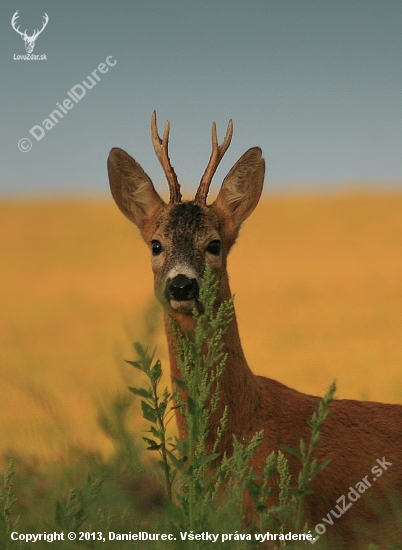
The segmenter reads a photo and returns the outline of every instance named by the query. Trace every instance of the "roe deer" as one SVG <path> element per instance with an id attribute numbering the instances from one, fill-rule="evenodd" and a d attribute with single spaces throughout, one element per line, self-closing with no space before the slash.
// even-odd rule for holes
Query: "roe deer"
<path id="1" fill-rule="evenodd" d="M 111 150 L 108 161 L 108 171 L 112 195 L 122 213 L 137 226 L 150 250 L 156 295 L 163 306 L 172 377 L 179 378 L 174 338 L 168 319 L 173 316 L 183 331 L 194 328 L 192 310 L 196 303 L 204 269 L 207 263 L 219 281 L 218 302 L 229 299 L 231 294 L 226 266 L 228 254 L 237 237 L 241 224 L 254 210 L 262 194 L 265 166 L 260 147 L 251 148 L 237 161 L 224 180 L 215 201 L 209 205 L 205 203 L 212 178 L 230 143 L 233 129 L 230 120 L 224 142 L 218 146 L 215 122 L 212 127 L 212 154 L 193 201 L 182 201 L 179 182 L 168 157 L 169 123 L 165 125 L 163 139 L 159 138 L 154 111 L 151 124 L 153 146 L 165 173 L 170 188 L 170 201 L 167 205 L 155 190 L 152 182 L 137 162 L 123 150 L 116 148 Z M 355 549 L 367 541 L 380 545 L 382 550 L 402 541 L 402 518 L 395 509 L 392 497 L 402 495 L 402 405 L 335 399 L 331 405 L 329 417 L 323 426 L 320 443 L 313 456 L 320 462 L 330 458 L 329 464 L 308 486 L 314 492 L 306 498 L 306 518 L 311 528 L 322 523 L 318 529 L 329 548 Z M 264 430 L 264 439 L 252 460 L 253 468 L 259 470 L 272 450 L 288 447 L 298 448 L 300 438 L 309 439 L 308 423 L 320 398 L 300 393 L 274 380 L 252 374 L 243 353 L 235 317 L 223 339 L 228 358 L 221 380 L 220 409 L 212 419 L 210 434 L 217 430 L 216 423 L 224 408 L 228 407 L 228 422 L 220 450 L 229 454 L 232 450 L 232 434 L 248 441 L 258 430 Z M 302 466 L 297 458 L 291 455 L 288 458 L 293 480 Z M 177 413 L 178 426 L 183 435 L 183 418 Z M 248 518 L 252 517 L 252 503 L 247 501 Z"/>

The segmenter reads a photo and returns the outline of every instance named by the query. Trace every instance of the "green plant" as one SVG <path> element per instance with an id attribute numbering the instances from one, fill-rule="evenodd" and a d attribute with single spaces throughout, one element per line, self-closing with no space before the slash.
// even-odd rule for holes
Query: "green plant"
<path id="1" fill-rule="evenodd" d="M 254 472 L 249 463 L 263 438 L 263 431 L 256 434 L 250 442 L 233 440 L 233 454 L 219 456 L 219 443 L 227 422 L 227 409 L 223 411 L 213 443 L 209 434 L 211 417 L 218 409 L 220 391 L 219 380 L 225 367 L 226 357 L 223 346 L 223 336 L 233 316 L 233 298 L 215 308 L 218 283 L 208 267 L 205 272 L 199 298 L 199 307 L 194 309 L 195 329 L 184 334 L 172 319 L 172 326 L 177 344 L 178 362 L 182 377 L 174 382 L 178 389 L 174 395 L 166 388 L 159 398 L 158 387 L 162 374 L 161 364 L 139 344 L 134 344 L 140 360 L 128 363 L 144 372 L 150 383 L 147 389 L 129 388 L 132 392 L 141 397 L 142 416 L 151 423 L 150 432 L 154 438 L 144 437 L 150 451 L 159 451 L 161 459 L 159 463 L 164 472 L 167 492 L 172 502 L 170 509 L 170 524 L 173 531 L 181 530 L 198 532 L 227 529 L 249 533 L 251 529 L 263 531 L 269 528 L 280 534 L 291 527 L 295 533 L 302 529 L 304 497 L 309 494 L 308 484 L 328 463 L 318 464 L 312 457 L 312 452 L 319 442 L 320 429 L 328 414 L 328 410 L 335 388 L 333 384 L 308 423 L 311 429 L 311 438 L 307 445 L 302 439 L 298 449 L 283 449 L 295 455 L 301 460 L 302 468 L 297 481 L 297 487 L 293 487 L 286 456 L 280 451 L 269 456 L 262 472 Z M 187 437 L 174 440 L 166 435 L 166 425 L 171 420 L 173 398 L 186 422 Z M 245 493 L 249 493 L 256 503 L 255 523 L 246 528 L 243 504 Z M 267 501 L 276 495 L 277 504 L 267 507 Z M 277 478 L 276 488 L 273 479 L 276 474 Z"/>
<path id="2" fill-rule="evenodd" d="M 167 446 L 173 439 L 167 435 L 166 428 L 172 417 L 172 412 L 168 407 L 173 398 L 172 393 L 166 388 L 160 397 L 158 391 L 158 385 L 161 379 L 162 373 L 161 361 L 157 360 L 153 365 L 154 352 L 150 357 L 148 349 L 144 349 L 140 343 L 135 343 L 134 346 L 139 356 L 139 361 L 125 361 L 130 365 L 142 371 L 147 377 L 150 382 L 150 386 L 146 389 L 133 387 L 129 387 L 129 390 L 136 395 L 141 397 L 141 404 L 143 416 L 147 421 L 151 422 L 150 432 L 154 438 L 146 437 L 142 438 L 148 445 L 147 449 L 153 451 L 159 452 L 161 459 L 159 463 L 164 472 L 167 494 L 170 501 L 172 500 L 172 486 L 177 471 L 170 465 L 174 459 L 171 451 Z"/>
<path id="3" fill-rule="evenodd" d="M 10 460 L 9 464 L 4 476 L 3 486 L 0 490 L 0 502 L 2 506 L 2 510 L 0 512 L 0 537 L 1 547 L 5 549 L 9 548 L 10 542 L 10 534 L 12 531 L 17 529 L 20 522 L 20 518 L 18 515 L 14 520 L 12 517 L 12 511 L 17 500 L 14 491 L 14 484 L 15 472 L 14 461 Z"/>
<path id="4" fill-rule="evenodd" d="M 307 445 L 302 438 L 298 450 L 286 449 L 299 458 L 302 464 L 302 469 L 298 477 L 297 498 L 298 504 L 294 530 L 298 533 L 302 527 L 304 502 L 306 496 L 312 492 L 307 489 L 308 485 L 316 475 L 320 473 L 329 463 L 329 459 L 319 464 L 316 459 L 311 460 L 312 454 L 319 443 L 321 428 L 328 416 L 329 412 L 329 408 L 336 390 L 336 382 L 333 381 L 323 399 L 319 401 L 317 412 L 314 412 L 312 418 L 306 421 L 311 429 L 311 435 L 310 440 Z"/>

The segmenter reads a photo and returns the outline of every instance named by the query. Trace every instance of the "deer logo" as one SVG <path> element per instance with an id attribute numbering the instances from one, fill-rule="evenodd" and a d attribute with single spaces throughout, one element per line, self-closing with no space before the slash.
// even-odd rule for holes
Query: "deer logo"
<path id="1" fill-rule="evenodd" d="M 155 111 L 152 117 L 151 132 L 154 149 L 165 173 L 170 188 L 170 202 L 166 204 L 156 191 L 150 178 L 132 157 L 119 148 L 111 149 L 108 160 L 108 171 L 112 195 L 122 213 L 139 228 L 142 237 L 149 248 L 157 298 L 163 307 L 172 378 L 177 381 L 181 376 L 177 361 L 175 334 L 171 327 L 170 317 L 174 318 L 183 332 L 194 329 L 193 309 L 196 305 L 204 268 L 208 264 L 219 282 L 218 305 L 231 297 L 227 267 L 227 256 L 238 235 L 240 226 L 256 207 L 262 192 L 265 166 L 260 147 L 250 148 L 234 165 L 225 178 L 215 201 L 207 205 L 207 197 L 212 178 L 231 141 L 233 129 L 231 120 L 222 144 L 218 145 L 215 122 L 212 127 L 212 154 L 193 201 L 182 201 L 179 182 L 168 156 L 169 122 L 165 125 L 163 139 L 158 136 Z M 328 548 L 339 550 L 356 549 L 367 540 L 386 548 L 399 544 L 402 539 L 402 526 L 392 498 L 402 496 L 402 405 L 341 399 L 332 401 L 329 417 L 322 427 L 320 444 L 314 452 L 314 459 L 321 463 L 330 458 L 330 463 L 311 483 L 312 494 L 306 496 L 306 519 L 310 525 L 334 522 L 327 539 Z M 233 454 L 233 434 L 239 441 L 248 440 L 260 430 L 264 430 L 264 439 L 252 461 L 254 472 L 260 471 L 271 451 L 283 448 L 299 448 L 300 437 L 307 441 L 310 436 L 307 420 L 311 418 L 319 401 L 318 397 L 301 393 L 269 378 L 254 375 L 248 365 L 242 348 L 235 316 L 222 340 L 228 358 L 221 379 L 220 406 L 211 418 L 207 444 L 213 444 L 223 411 L 227 407 L 228 419 L 219 450 L 221 454 Z M 379 478 L 366 476 L 367 484 L 357 484 L 378 460 L 390 468 Z M 298 478 L 301 462 L 290 454 L 289 465 L 293 480 Z M 353 506 L 341 507 L 339 495 L 349 493 L 359 502 Z M 245 498 L 247 522 L 252 523 L 255 504 Z M 185 423 L 177 409 L 176 416 L 181 436 L 185 435 Z M 370 485 L 369 495 L 363 494 Z"/>
<path id="2" fill-rule="evenodd" d="M 13 16 L 11 22 L 13 29 L 19 34 L 20 34 L 25 43 L 25 48 L 27 53 L 29 54 L 33 52 L 35 46 L 35 42 L 40 33 L 44 30 L 49 20 L 48 14 L 44 13 L 44 19 L 42 27 L 40 30 L 35 30 L 30 37 L 27 33 L 27 28 L 24 32 L 20 32 L 19 27 L 16 27 L 16 23 L 19 16 L 17 10 Z"/>

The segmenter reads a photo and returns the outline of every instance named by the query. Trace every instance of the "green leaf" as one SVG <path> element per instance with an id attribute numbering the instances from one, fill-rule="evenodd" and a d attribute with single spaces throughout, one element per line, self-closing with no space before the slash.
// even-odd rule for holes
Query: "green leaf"
<path id="1" fill-rule="evenodd" d="M 257 504 L 260 497 L 262 488 L 260 484 L 250 479 L 249 481 L 248 479 L 247 486 L 246 484 L 249 493 L 255 503 Z"/>
<path id="2" fill-rule="evenodd" d="M 280 446 L 281 449 L 285 451 L 294 456 L 295 456 L 300 459 L 301 457 L 299 450 L 295 449 L 296 448 L 291 448 L 284 446 Z"/>
<path id="3" fill-rule="evenodd" d="M 187 402 L 187 408 L 188 412 L 190 415 L 194 415 L 196 412 L 196 405 L 193 399 L 189 396 L 188 395 Z"/>
<path id="4" fill-rule="evenodd" d="M 158 360 L 152 368 L 151 371 L 151 378 L 154 383 L 158 382 L 162 374 L 162 369 L 160 360 Z"/>
<path id="5" fill-rule="evenodd" d="M 160 439 L 163 434 L 163 432 L 162 430 L 158 430 L 155 426 L 151 426 L 149 431 L 156 437 Z"/>
<path id="6" fill-rule="evenodd" d="M 143 411 L 143 417 L 147 420 L 156 423 L 157 421 L 157 414 L 154 408 L 144 401 L 141 401 L 142 413 Z"/>
<path id="7" fill-rule="evenodd" d="M 151 439 L 146 437 L 142 437 L 142 438 L 148 445 L 153 446 L 158 446 L 158 443 L 155 441 Z"/>
<path id="8" fill-rule="evenodd" d="M 144 372 L 144 370 L 143 366 L 141 362 L 137 362 L 126 360 L 125 361 L 126 363 Z"/>
<path id="9" fill-rule="evenodd" d="M 159 415 L 163 417 L 164 414 L 166 410 L 167 404 L 166 402 L 161 402 L 158 407 L 158 409 Z"/>
<path id="10" fill-rule="evenodd" d="M 195 460 L 193 466 L 195 467 L 193 468 L 198 468 L 214 460 L 221 455 L 219 453 L 215 453 L 213 454 L 205 457 L 201 457 Z"/>
<path id="11" fill-rule="evenodd" d="M 148 352 L 148 348 L 144 348 L 139 342 L 135 342 L 137 343 L 134 343 L 134 347 L 141 360 L 144 364 L 144 366 L 145 366 L 150 363 L 152 359 L 149 357 Z"/>
<path id="12" fill-rule="evenodd" d="M 169 459 L 172 463 L 175 468 L 180 471 L 184 471 L 184 463 L 186 462 L 185 458 L 181 459 L 178 459 L 176 455 L 173 453 L 167 450 L 167 454 L 169 457 Z"/>
<path id="13" fill-rule="evenodd" d="M 183 380 L 172 377 L 173 382 L 176 384 L 178 388 L 182 389 L 186 389 L 186 384 Z"/>
<path id="14" fill-rule="evenodd" d="M 159 450 L 162 446 L 162 444 L 159 444 L 153 440 L 145 437 L 142 437 L 142 439 L 150 446 L 146 448 L 148 449 L 146 450 Z"/>
<path id="15" fill-rule="evenodd" d="M 327 466 L 331 461 L 331 459 L 327 459 L 322 463 L 316 466 L 315 470 L 315 474 L 317 474 L 326 468 Z"/>
<path id="16" fill-rule="evenodd" d="M 128 387 L 129 391 L 141 397 L 148 399 L 152 398 L 152 390 L 150 389 L 147 390 L 142 388 Z"/>

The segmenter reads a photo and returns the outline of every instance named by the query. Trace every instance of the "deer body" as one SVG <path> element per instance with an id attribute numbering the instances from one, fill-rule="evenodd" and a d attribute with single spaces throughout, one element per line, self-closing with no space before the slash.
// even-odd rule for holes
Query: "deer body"
<path id="1" fill-rule="evenodd" d="M 204 267 L 208 264 L 219 281 L 218 303 L 229 299 L 231 294 L 226 266 L 227 256 L 238 235 L 240 226 L 257 205 L 262 191 L 265 167 L 260 148 L 251 148 L 237 161 L 224 180 L 216 200 L 210 205 L 206 204 L 208 189 L 217 166 L 230 143 L 232 130 L 231 121 L 223 144 L 218 146 L 215 126 L 213 126 L 213 152 L 194 200 L 182 202 L 179 183 L 168 157 L 169 126 L 166 122 L 163 140 L 158 137 L 155 112 L 152 121 L 152 137 L 155 150 L 167 176 L 170 189 L 170 203 L 166 204 L 157 194 L 151 181 L 137 162 L 121 149 L 112 149 L 107 163 L 112 194 L 122 213 L 138 226 L 143 238 L 150 248 L 156 295 L 163 307 L 172 378 L 181 378 L 177 363 L 177 354 L 169 318 L 174 317 L 183 332 L 194 327 L 192 310 L 196 304 Z M 402 406 L 349 400 L 335 400 L 331 406 L 331 414 L 323 426 L 320 444 L 314 455 L 320 463 L 331 458 L 330 464 L 310 483 L 313 494 L 307 498 L 307 519 L 311 527 L 321 523 L 327 530 L 323 537 L 331 549 L 356 548 L 367 540 L 387 548 L 402 541 L 402 518 L 398 520 L 391 499 L 402 495 Z M 298 392 L 278 382 L 252 373 L 243 354 L 235 316 L 224 337 L 224 348 L 228 358 L 222 376 L 219 409 L 211 418 L 210 438 L 214 438 L 223 409 L 228 407 L 228 424 L 219 451 L 231 454 L 234 433 L 239 440 L 250 440 L 257 431 L 264 430 L 264 439 L 252 460 L 253 467 L 257 470 L 263 466 L 268 455 L 282 447 L 298 448 L 301 437 L 309 440 L 309 429 L 306 422 L 316 409 L 319 398 Z M 289 463 L 293 478 L 297 478 L 301 465 L 296 457 L 289 455 Z M 177 420 L 180 433 L 185 431 L 184 419 L 178 413 Z M 254 505 L 247 501 L 247 517 L 251 521 Z M 355 531 L 360 528 L 367 529 L 367 533 Z"/>

